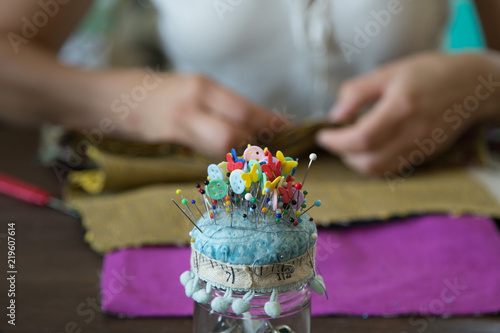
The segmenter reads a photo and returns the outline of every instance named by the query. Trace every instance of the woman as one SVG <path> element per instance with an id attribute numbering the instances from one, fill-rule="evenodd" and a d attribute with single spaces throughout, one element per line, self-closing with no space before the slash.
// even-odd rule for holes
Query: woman
<path id="1" fill-rule="evenodd" d="M 448 56 L 436 51 L 447 14 L 447 1 L 426 0 L 412 1 L 337 0 L 293 1 L 154 1 L 159 14 L 159 30 L 165 52 L 173 65 L 173 73 L 153 73 L 142 70 L 103 70 L 85 71 L 63 66 L 56 60 L 57 51 L 88 8 L 90 1 L 43 0 L 24 1 L 4 0 L 0 5 L 0 29 L 3 37 L 0 43 L 0 116 L 17 123 L 38 123 L 48 120 L 69 129 L 84 131 L 99 129 L 104 133 L 151 142 L 166 141 L 182 143 L 208 155 L 219 156 L 271 125 L 281 129 L 271 109 L 278 109 L 280 123 L 287 118 L 296 120 L 309 116 L 320 118 L 329 114 L 333 122 L 353 122 L 347 127 L 319 132 L 317 138 L 319 144 L 342 158 L 350 166 L 362 173 L 376 175 L 397 171 L 402 157 L 408 159 L 411 153 L 424 146 L 427 158 L 444 151 L 468 128 L 480 122 L 500 122 L 500 56 L 493 52 Z M 494 23 L 500 12 L 500 5 L 493 1 L 476 0 L 490 48 L 497 49 L 500 45 Z"/>

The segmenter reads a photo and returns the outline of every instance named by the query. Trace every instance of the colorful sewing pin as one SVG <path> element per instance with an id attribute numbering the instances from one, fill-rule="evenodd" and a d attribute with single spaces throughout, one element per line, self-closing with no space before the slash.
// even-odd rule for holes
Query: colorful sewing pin
<path id="1" fill-rule="evenodd" d="M 233 228 L 233 213 L 239 215 L 254 223 L 257 228 L 261 222 L 267 223 L 271 221 L 282 222 L 289 221 L 291 225 L 298 226 L 302 221 L 303 214 L 307 212 L 313 207 L 321 206 L 321 202 L 317 200 L 311 207 L 307 209 L 305 196 L 307 192 L 303 188 L 312 163 L 318 156 L 313 153 L 309 155 L 310 161 L 302 182 L 295 182 L 294 174 L 297 167 L 297 160 L 287 157 L 279 150 L 274 158 L 269 150 L 249 145 L 241 158 L 233 148 L 227 156 L 227 162 L 209 165 L 207 169 L 208 178 L 201 184 L 197 182 L 196 187 L 202 201 L 205 213 L 201 211 L 196 200 L 189 200 L 184 198 L 180 189 L 176 190 L 186 208 L 180 206 L 173 200 L 176 205 L 190 221 L 194 225 L 199 229 L 195 221 L 207 217 L 211 223 L 217 224 L 218 217 L 227 222 Z M 199 219 L 190 206 L 189 202 L 196 207 L 200 217 Z"/>
<path id="2" fill-rule="evenodd" d="M 196 203 L 196 200 L 192 199 L 194 200 L 191 200 L 191 204 L 193 204 L 195 206 L 199 213 L 202 218 L 203 214 L 198 207 Z"/>
<path id="3" fill-rule="evenodd" d="M 315 153 L 311 153 L 309 156 L 310 161 L 302 182 L 302 187 L 304 186 L 306 179 L 307 176 L 311 166 L 312 162 L 317 159 L 317 155 Z"/>
<path id="4" fill-rule="evenodd" d="M 201 233 L 203 233 L 201 229 L 197 226 L 195 222 L 192 220 L 191 219 L 183 209 L 176 203 L 174 199 L 171 199 L 177 207 L 188 219 Z"/>
<path id="5" fill-rule="evenodd" d="M 198 219 L 194 213 L 188 205 L 189 201 L 185 198 L 183 198 L 181 202 L 184 206 L 185 205 L 189 212 L 193 218 L 193 220 L 197 220 Z"/>
<path id="6" fill-rule="evenodd" d="M 302 214 L 306 213 L 311 209 L 314 207 L 318 207 L 321 206 L 321 200 L 316 200 L 313 205 L 304 211 L 303 210 Z"/>

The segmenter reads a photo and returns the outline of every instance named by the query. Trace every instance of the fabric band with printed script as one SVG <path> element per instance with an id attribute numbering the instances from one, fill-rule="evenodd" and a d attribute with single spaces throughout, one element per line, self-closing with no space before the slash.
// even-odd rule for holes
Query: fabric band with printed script
<path id="1" fill-rule="evenodd" d="M 202 279 L 224 288 L 230 288 L 234 290 L 266 290 L 294 284 L 314 276 L 314 266 L 315 246 L 313 246 L 303 255 L 285 262 L 265 265 L 235 265 L 221 262 L 210 258 L 196 250 L 192 249 L 191 260 L 191 265 L 192 271 Z"/>

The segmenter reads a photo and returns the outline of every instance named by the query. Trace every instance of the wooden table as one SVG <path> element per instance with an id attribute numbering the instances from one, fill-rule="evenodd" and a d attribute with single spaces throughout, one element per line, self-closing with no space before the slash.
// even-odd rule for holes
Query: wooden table
<path id="1" fill-rule="evenodd" d="M 101 267 L 102 257 L 92 251 L 83 240 L 84 232 L 79 220 L 48 208 L 37 207 L 0 195 L 0 249 L 1 253 L 0 308 L 0 332 L 159 332 L 191 332 L 192 318 L 168 318 L 122 319 L 100 313 L 87 304 L 99 303 L 99 274 Z M 500 316 L 472 317 L 459 317 L 447 319 L 416 317 L 411 322 L 409 317 L 389 318 L 371 318 L 365 319 L 357 317 L 332 316 L 312 318 L 312 332 L 440 332 L 500 332 Z M 33 131 L 0 127 L 0 171 L 9 174 L 47 189 L 59 196 L 61 186 L 52 170 L 38 166 L 36 160 L 37 134 Z M 7 304 L 6 296 L 8 287 L 5 279 L 7 244 L 5 236 L 8 221 L 16 221 L 16 258 L 17 262 L 16 299 L 16 327 L 8 325 L 5 312 Z"/>

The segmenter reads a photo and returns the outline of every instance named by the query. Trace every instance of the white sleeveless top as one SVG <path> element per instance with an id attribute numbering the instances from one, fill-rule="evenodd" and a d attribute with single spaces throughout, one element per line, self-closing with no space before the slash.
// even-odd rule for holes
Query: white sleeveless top
<path id="1" fill-rule="evenodd" d="M 323 117 L 334 103 L 337 91 L 343 80 L 365 72 L 385 62 L 416 52 L 439 48 L 443 29 L 447 22 L 448 0 L 263 0 L 181 0 L 177 1 L 153 0 L 159 12 L 159 28 L 162 46 L 177 72 L 204 74 L 253 101 L 270 109 L 274 108 L 303 117 Z"/>

